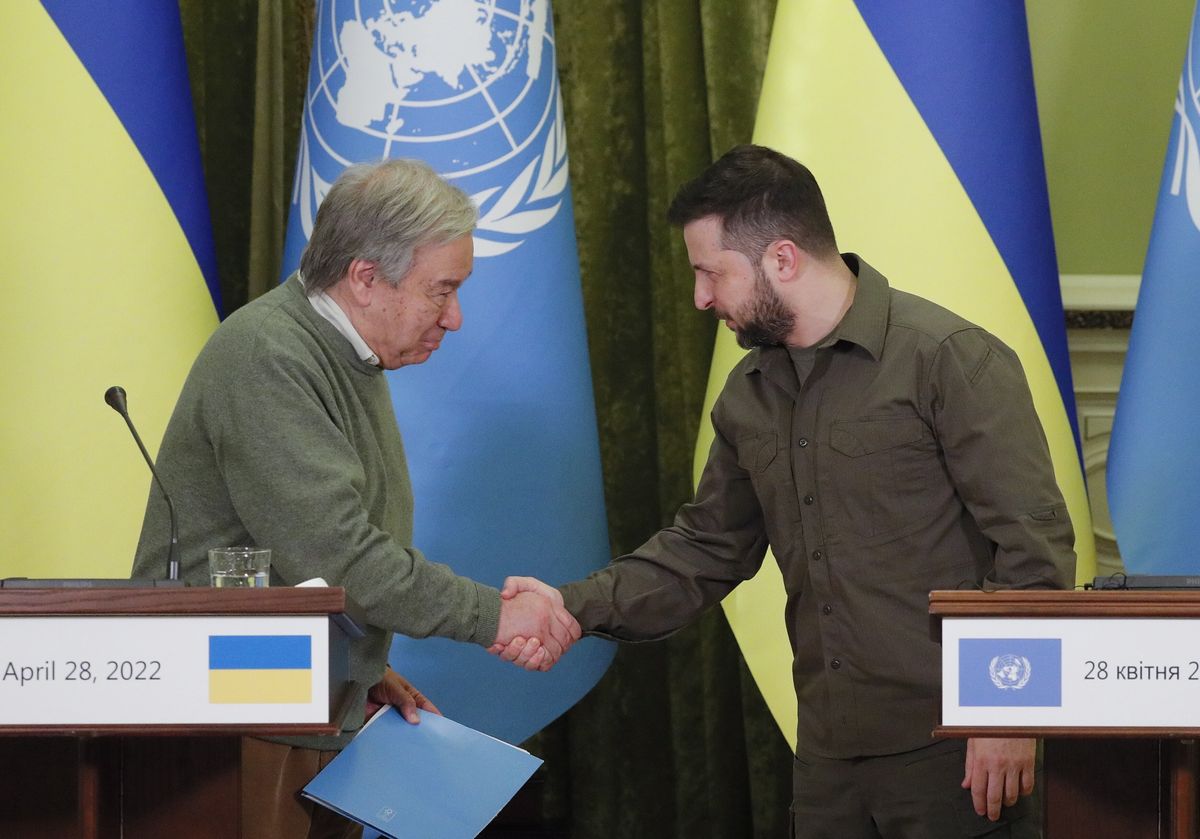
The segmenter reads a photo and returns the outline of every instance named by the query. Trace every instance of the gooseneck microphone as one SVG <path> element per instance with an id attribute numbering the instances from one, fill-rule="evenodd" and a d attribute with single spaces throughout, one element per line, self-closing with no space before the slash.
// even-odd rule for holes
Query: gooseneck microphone
<path id="1" fill-rule="evenodd" d="M 112 386 L 105 391 L 104 398 L 105 402 L 123 417 L 149 468 L 168 506 L 170 526 L 170 542 L 168 554 L 168 580 L 175 581 L 179 579 L 179 564 L 177 555 L 178 533 L 175 509 L 171 498 L 159 476 L 151 459 L 128 413 L 126 390 L 119 386 Z"/>

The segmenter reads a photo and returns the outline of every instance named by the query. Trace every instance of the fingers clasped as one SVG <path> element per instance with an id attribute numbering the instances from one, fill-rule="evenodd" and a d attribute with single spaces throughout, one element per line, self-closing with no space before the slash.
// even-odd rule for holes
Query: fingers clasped
<path id="1" fill-rule="evenodd" d="M 548 671 L 582 634 L 578 622 L 565 608 L 561 593 L 556 589 L 532 577 L 508 577 L 501 592 L 501 609 L 499 633 L 489 652 L 528 670 Z"/>

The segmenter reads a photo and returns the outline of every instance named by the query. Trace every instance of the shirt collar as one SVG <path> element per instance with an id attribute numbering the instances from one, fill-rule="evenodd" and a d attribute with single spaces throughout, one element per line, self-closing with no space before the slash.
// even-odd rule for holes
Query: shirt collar
<path id="1" fill-rule="evenodd" d="M 883 349 L 890 306 L 889 285 L 885 277 L 854 253 L 847 253 L 842 256 L 845 263 L 857 275 L 858 281 L 853 302 L 830 337 L 838 341 L 844 340 L 859 345 L 878 361 Z"/>
<path id="2" fill-rule="evenodd" d="M 316 312 L 326 320 L 342 335 L 348 340 L 353 347 L 359 359 L 373 366 L 379 366 L 379 359 L 352 324 L 348 316 L 332 297 L 322 290 L 309 292 L 306 288 L 306 297 Z M 299 281 L 304 285 L 304 277 L 298 273 Z"/>
<path id="3" fill-rule="evenodd" d="M 854 253 L 842 254 L 842 259 L 858 279 L 854 300 L 842 319 L 826 339 L 821 341 L 819 347 L 827 347 L 845 341 L 861 346 L 877 361 L 880 357 L 884 343 L 890 306 L 889 285 L 885 277 Z M 759 372 L 783 382 L 795 378 L 789 375 L 791 364 L 785 347 L 765 347 L 754 350 L 754 357 L 746 369 L 746 373 Z"/>

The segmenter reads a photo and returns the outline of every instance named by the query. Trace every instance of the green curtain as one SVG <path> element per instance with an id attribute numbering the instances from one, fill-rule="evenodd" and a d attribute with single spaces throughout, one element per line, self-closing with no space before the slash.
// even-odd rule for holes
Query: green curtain
<path id="1" fill-rule="evenodd" d="M 691 465 L 715 332 L 714 320 L 692 307 L 692 279 L 681 237 L 664 222 L 665 209 L 676 188 L 726 149 L 750 138 L 776 0 L 553 0 L 581 266 L 613 552 L 629 551 L 669 520 L 691 493 Z M 540 805 L 546 821 L 574 839 L 669 837 L 781 837 L 787 834 L 791 755 L 754 685 L 721 611 L 716 610 L 663 643 L 622 646 L 611 669 L 588 697 L 526 745 L 546 760 Z M 315 14 L 312 0 L 180 0 L 227 313 L 277 283 Z"/>

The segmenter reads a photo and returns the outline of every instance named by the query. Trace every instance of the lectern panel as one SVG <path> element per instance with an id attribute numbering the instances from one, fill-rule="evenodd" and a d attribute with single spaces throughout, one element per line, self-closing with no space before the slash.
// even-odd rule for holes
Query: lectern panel
<path id="1" fill-rule="evenodd" d="M 0 726 L 55 725 L 144 725 L 294 723 L 316 723 L 328 721 L 328 619 L 321 616 L 194 616 L 0 617 Z"/>
<path id="2" fill-rule="evenodd" d="M 942 724 L 947 727 L 1049 729 L 1200 729 L 1200 619 L 1019 618 L 946 618 L 942 619 L 943 685 Z"/>

